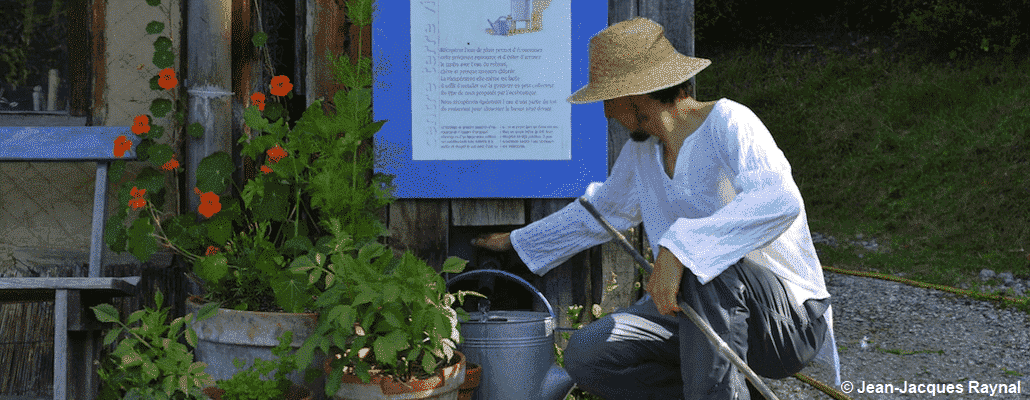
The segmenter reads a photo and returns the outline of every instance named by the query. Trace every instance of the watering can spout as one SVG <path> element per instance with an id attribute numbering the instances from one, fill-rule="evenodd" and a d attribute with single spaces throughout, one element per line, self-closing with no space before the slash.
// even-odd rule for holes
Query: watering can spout
<path id="1" fill-rule="evenodd" d="M 541 387 L 541 400 L 560 400 L 565 399 L 574 387 L 574 383 L 570 375 L 560 366 L 553 364 L 547 372 L 543 383 Z"/>

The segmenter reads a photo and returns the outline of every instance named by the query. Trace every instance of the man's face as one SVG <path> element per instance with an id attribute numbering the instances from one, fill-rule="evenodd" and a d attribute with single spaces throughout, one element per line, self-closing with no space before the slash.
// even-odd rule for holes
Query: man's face
<path id="1" fill-rule="evenodd" d="M 614 118 L 628 130 L 630 131 L 630 138 L 637 142 L 642 142 L 647 140 L 651 135 L 647 129 L 646 125 L 652 118 L 641 110 L 640 97 L 645 95 L 637 95 L 635 96 L 627 96 L 604 101 L 605 115 L 608 118 Z"/>

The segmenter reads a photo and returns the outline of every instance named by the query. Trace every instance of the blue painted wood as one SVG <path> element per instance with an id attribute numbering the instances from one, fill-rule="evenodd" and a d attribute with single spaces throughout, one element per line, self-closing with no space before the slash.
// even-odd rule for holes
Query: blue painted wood
<path id="1" fill-rule="evenodd" d="M 75 127 L 0 127 L 0 161 L 92 161 L 126 159 L 131 160 L 136 158 L 135 149 L 139 142 L 139 137 L 131 132 L 131 126 L 77 126 Z M 132 143 L 129 149 L 120 158 L 114 154 L 115 142 L 121 136 Z"/>
<path id="2" fill-rule="evenodd" d="M 97 373 L 90 356 L 82 360 L 71 360 L 68 354 L 83 354 L 87 347 L 96 348 L 98 335 L 87 333 L 92 342 L 80 340 L 70 341 L 68 317 L 71 312 L 80 315 L 90 311 L 85 309 L 70 310 L 69 306 L 84 307 L 81 303 L 69 304 L 69 292 L 75 292 L 76 299 L 81 292 L 90 292 L 90 296 L 114 297 L 134 294 L 140 277 L 118 278 L 100 278 L 103 249 L 102 237 L 105 220 L 107 185 L 107 171 L 110 162 L 121 159 L 134 160 L 139 139 L 128 126 L 89 127 L 0 127 L 0 162 L 34 161 L 73 162 L 93 161 L 97 163 L 91 236 L 89 278 L 0 278 L 0 301 L 36 299 L 40 300 L 55 299 L 54 374 L 54 399 L 64 400 L 71 396 L 92 400 L 96 395 L 92 384 L 83 386 L 83 380 L 69 381 L 69 372 L 73 370 L 85 371 L 91 379 Z M 116 148 L 125 149 L 121 154 L 116 154 Z"/>

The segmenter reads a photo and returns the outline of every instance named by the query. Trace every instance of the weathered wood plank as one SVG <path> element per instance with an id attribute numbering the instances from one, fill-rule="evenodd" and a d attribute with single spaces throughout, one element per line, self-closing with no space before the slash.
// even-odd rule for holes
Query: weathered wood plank
<path id="1" fill-rule="evenodd" d="M 451 206 L 454 226 L 484 226 L 507 225 L 520 225 L 525 224 L 525 204 L 523 199 L 452 199 Z"/>
<path id="2" fill-rule="evenodd" d="M 0 278 L 0 302 L 41 301 L 53 299 L 55 291 L 62 290 L 88 290 L 99 296 L 116 296 L 135 295 L 140 277 L 113 278 L 109 277 L 105 278 L 60 277 L 48 278 L 32 277 L 30 278 Z"/>
<path id="3" fill-rule="evenodd" d="M 414 254 L 423 259 L 431 266 L 439 272 L 442 267 L 443 263 L 447 257 L 449 225 L 449 210 L 448 201 L 444 199 L 400 199 L 389 206 L 389 215 L 388 226 L 391 233 L 392 247 L 399 250 L 411 250 Z"/>
<path id="4" fill-rule="evenodd" d="M 135 159 L 135 148 L 139 141 L 128 126 L 113 126 L 109 127 L 91 126 L 75 126 L 73 127 L 0 127 L 0 161 L 97 161 L 122 159 L 131 160 Z M 116 141 L 121 136 L 131 142 L 121 156 L 115 154 Z"/>

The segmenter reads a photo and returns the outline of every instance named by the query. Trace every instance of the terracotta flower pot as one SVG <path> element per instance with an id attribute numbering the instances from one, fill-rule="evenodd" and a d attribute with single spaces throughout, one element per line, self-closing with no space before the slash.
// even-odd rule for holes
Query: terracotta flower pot
<path id="1" fill-rule="evenodd" d="M 304 386 L 293 384 L 288 390 L 282 400 L 313 400 L 312 392 Z M 204 394 L 214 400 L 222 400 L 222 395 L 224 395 L 225 391 L 216 387 L 208 387 L 203 390 Z"/>
<path id="2" fill-rule="evenodd" d="M 465 381 L 460 385 L 459 389 L 458 400 L 471 400 L 475 390 L 479 386 L 482 369 L 478 364 L 472 363 L 468 363 Z"/>
<path id="3" fill-rule="evenodd" d="M 394 381 L 389 377 L 373 375 L 368 383 L 364 383 L 357 375 L 343 375 L 341 387 L 335 395 L 335 399 L 348 400 L 361 400 L 376 399 L 389 400 L 414 399 L 457 400 L 459 388 L 466 378 L 466 358 L 461 352 L 455 351 L 459 358 L 459 362 L 438 370 L 435 376 L 422 380 L 417 379 L 403 383 Z M 324 363 L 327 376 L 332 372 L 328 360 Z"/>

